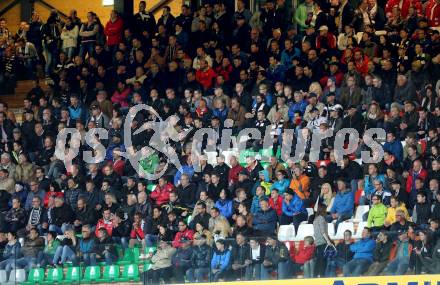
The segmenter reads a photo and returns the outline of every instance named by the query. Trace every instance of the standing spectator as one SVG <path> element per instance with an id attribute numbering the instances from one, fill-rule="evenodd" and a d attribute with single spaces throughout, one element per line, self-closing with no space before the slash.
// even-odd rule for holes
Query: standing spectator
<path id="1" fill-rule="evenodd" d="M 114 54 L 114 53 L 118 47 L 119 44 L 122 40 L 122 33 L 124 24 L 122 19 L 119 15 L 117 11 L 113 10 L 112 9 L 110 16 L 110 18 L 105 27 L 105 28 L 104 32 L 107 37 L 107 45 L 111 53 Z"/>

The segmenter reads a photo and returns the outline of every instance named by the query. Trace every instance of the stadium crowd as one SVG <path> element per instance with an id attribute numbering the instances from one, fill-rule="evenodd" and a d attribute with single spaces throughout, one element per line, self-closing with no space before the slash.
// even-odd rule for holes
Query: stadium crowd
<path id="1" fill-rule="evenodd" d="M 75 9 L 64 19 L 54 10 L 45 22 L 34 12 L 29 22 L 22 22 L 16 33 L 11 33 L 5 19 L 0 19 L 0 93 L 12 94 L 17 80 L 32 79 L 34 84 L 23 104 L 23 119 L 18 121 L 6 102 L 0 103 L 0 246 L 3 250 L 0 269 L 61 266 L 67 262 L 94 265 L 101 261 L 111 265 L 118 260 L 117 245 L 124 249 L 157 247 L 157 251 L 141 255 L 153 265 L 143 276 L 154 283 L 213 280 L 289 278 L 300 274 L 306 277 L 344 276 L 417 273 L 440 273 L 439 223 L 440 219 L 440 152 L 439 148 L 440 84 L 440 2 L 414 0 L 306 1 L 294 9 L 287 0 L 265 1 L 253 14 L 244 0 L 235 3 L 206 1 L 200 6 L 181 6 L 181 15 L 172 15 L 166 6 L 157 22 L 142 0 L 136 14 L 123 17 L 113 10 L 107 19 L 101 19 L 93 12 L 89 12 L 86 19 L 78 19 Z M 152 181 L 140 178 L 133 166 L 124 159 L 124 153 L 146 147 L 155 132 L 151 129 L 135 134 L 145 123 L 156 118 L 151 112 L 138 112 L 128 131 L 123 128 L 128 109 L 140 103 L 151 105 L 164 120 L 174 115 L 179 117 L 172 130 L 179 139 L 169 141 L 183 165 L 179 170 L 170 163 L 162 178 Z M 226 157 L 222 152 L 214 162 L 205 154 L 199 157 L 201 169 L 195 171 L 191 155 L 192 134 L 202 127 L 210 127 L 220 134 L 230 128 L 235 136 L 243 128 L 252 127 L 271 134 L 275 139 L 271 150 L 263 149 L 263 140 L 249 140 L 246 152 Z M 384 157 L 378 164 L 359 163 L 361 151 L 372 151 L 362 139 L 354 153 L 344 156 L 341 166 L 336 163 L 333 137 L 322 140 L 318 163 L 310 161 L 312 132 L 336 131 L 352 127 L 362 135 L 369 128 L 385 128 Z M 108 140 L 100 140 L 105 146 L 105 162 L 85 163 L 80 154 L 68 168 L 55 155 L 56 135 L 63 128 L 76 128 L 82 135 L 80 153 L 92 150 L 85 142 L 85 131 L 97 128 L 109 129 Z M 167 156 L 153 147 L 143 153 L 139 166 L 148 173 L 160 173 L 167 163 Z M 284 140 L 291 140 L 293 150 L 300 135 L 306 143 L 304 154 L 299 161 L 281 159 L 279 153 Z M 302 225 L 313 225 L 313 233 L 298 242 L 278 240 L 279 229 L 288 226 L 299 235 Z M 354 239 L 354 230 L 347 230 L 338 238 L 327 230 L 334 224 L 336 234 L 365 205 L 368 209 L 355 224 L 366 224 Z M 131 132 L 134 149 L 124 146 L 124 132 Z M 287 137 L 284 129 L 296 129 L 295 137 Z M 260 153 L 269 153 L 269 162 L 260 161 Z M 44 80 L 51 88 L 43 91 L 39 80 Z"/>

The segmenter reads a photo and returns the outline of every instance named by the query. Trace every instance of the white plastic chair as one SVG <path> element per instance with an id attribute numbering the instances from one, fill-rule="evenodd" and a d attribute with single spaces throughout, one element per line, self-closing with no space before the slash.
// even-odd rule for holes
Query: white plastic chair
<path id="1" fill-rule="evenodd" d="M 313 208 L 306 208 L 308 216 L 309 219 L 310 217 L 311 216 L 315 213 L 314 212 Z"/>
<path id="2" fill-rule="evenodd" d="M 361 205 L 357 207 L 354 219 L 349 220 L 349 221 L 357 223 L 359 223 L 363 221 L 363 215 L 369 212 L 370 206 L 368 205 Z"/>
<path id="3" fill-rule="evenodd" d="M 10 272 L 9 281 L 9 283 L 21 283 L 25 281 L 26 279 L 26 273 L 24 269 L 15 269 Z"/>
<path id="4" fill-rule="evenodd" d="M 338 225 L 338 228 L 335 237 L 335 239 L 343 239 L 344 237 L 344 233 L 346 230 L 350 230 L 353 235 L 354 231 L 354 224 L 351 222 L 343 222 Z"/>
<path id="5" fill-rule="evenodd" d="M 367 222 L 360 222 L 358 225 L 356 232 L 353 236 L 354 239 L 361 239 L 362 237 L 362 232 L 365 227 L 367 227 Z"/>
<path id="6" fill-rule="evenodd" d="M 0 284 L 5 284 L 8 280 L 7 276 L 7 272 L 4 270 L 0 270 Z"/>
<path id="7" fill-rule="evenodd" d="M 300 224 L 298 228 L 298 230 L 297 234 L 294 239 L 294 241 L 301 241 L 307 236 L 314 236 L 314 229 L 313 224 Z"/>
<path id="8" fill-rule="evenodd" d="M 335 237 L 335 225 L 332 223 L 328 223 L 328 235 L 330 239 L 334 239 Z"/>
<path id="9" fill-rule="evenodd" d="M 293 241 L 295 237 L 295 229 L 294 225 L 281 225 L 278 232 L 278 240 L 283 242 L 286 241 Z"/>
<path id="10" fill-rule="evenodd" d="M 209 151 L 211 152 L 205 152 L 205 156 L 206 155 L 208 159 L 208 163 L 214 166 L 218 165 L 217 164 L 217 152 L 213 151 Z"/>

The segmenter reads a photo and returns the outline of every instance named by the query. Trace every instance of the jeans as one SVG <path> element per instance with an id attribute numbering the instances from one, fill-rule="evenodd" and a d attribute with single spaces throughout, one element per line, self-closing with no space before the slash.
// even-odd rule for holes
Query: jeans
<path id="1" fill-rule="evenodd" d="M 73 58 L 75 54 L 76 48 L 74 47 L 71 47 L 63 49 L 63 51 L 67 56 L 69 59 L 73 59 Z"/>
<path id="2" fill-rule="evenodd" d="M 327 265 L 325 271 L 325 277 L 336 277 L 336 270 L 339 268 L 343 268 L 343 267 L 345 264 L 345 260 L 341 258 L 333 258 L 331 259 L 327 259 Z"/>
<path id="3" fill-rule="evenodd" d="M 146 234 L 145 237 L 145 244 L 147 247 L 151 247 L 156 245 L 157 241 L 157 235 Z"/>
<path id="4" fill-rule="evenodd" d="M 95 266 L 97 264 L 96 259 L 96 254 L 94 253 L 83 253 L 82 256 L 82 258 L 84 262 L 85 266 Z"/>
<path id="5" fill-rule="evenodd" d="M 105 252 L 99 256 L 99 259 L 96 255 L 95 258 L 97 259 L 105 261 L 106 265 L 112 265 L 113 261 L 116 260 L 116 257 L 112 255 L 112 254 L 108 252 Z"/>
<path id="6" fill-rule="evenodd" d="M 87 42 L 85 43 L 81 43 L 79 53 L 80 56 L 84 59 L 87 53 L 90 56 L 92 56 L 95 48 L 95 42 Z"/>
<path id="7" fill-rule="evenodd" d="M 397 257 L 397 258 L 390 262 L 384 271 L 385 275 L 403 275 L 407 272 L 409 265 L 409 257 Z"/>
<path id="8" fill-rule="evenodd" d="M 367 271 L 372 262 L 370 260 L 366 259 L 354 259 L 349 262 L 343 267 L 343 272 L 346 277 L 354 276 L 358 277 L 359 276 L 363 273 Z"/>
<path id="9" fill-rule="evenodd" d="M 186 271 L 186 277 L 187 277 L 189 282 L 192 283 L 198 283 L 203 282 L 205 281 L 205 277 L 208 277 L 208 281 L 209 279 L 210 268 L 206 267 L 207 268 L 191 268 Z"/>
<path id="10" fill-rule="evenodd" d="M 123 249 L 129 248 L 128 247 L 128 243 L 129 245 L 128 238 L 126 237 L 112 237 L 113 241 L 117 242 L 115 243 L 120 243 Z"/>
<path id="11" fill-rule="evenodd" d="M 29 271 L 32 267 L 35 263 L 36 265 L 37 258 L 33 257 L 23 257 L 18 259 L 17 259 L 15 263 L 12 264 L 12 269 L 18 268 L 23 269 L 24 269 L 27 271 Z"/>
<path id="12" fill-rule="evenodd" d="M 17 259 L 15 257 L 13 258 L 9 258 L 0 262 L 0 269 L 3 270 L 7 270 L 5 271 L 10 272 L 15 264 Z"/>
<path id="13" fill-rule="evenodd" d="M 76 255 L 74 251 L 68 246 L 59 246 L 56 251 L 53 260 L 52 264 L 58 264 L 59 260 L 61 264 L 65 263 L 68 260 L 72 262 L 74 264 L 76 264 Z"/>
<path id="14" fill-rule="evenodd" d="M 291 264 L 290 260 L 286 261 L 277 263 L 279 264 L 275 267 L 267 267 L 262 264 L 261 265 L 261 280 L 269 280 L 271 272 L 276 271 L 277 273 L 278 279 L 286 279 L 290 277 L 290 270 Z"/>
<path id="15" fill-rule="evenodd" d="M 45 265 L 50 264 L 52 263 L 54 256 L 54 255 L 49 254 L 45 253 L 42 251 L 40 251 L 37 256 L 37 265 L 40 265 L 37 267 L 45 267 Z"/>
<path id="16" fill-rule="evenodd" d="M 55 53 L 55 52 L 47 50 L 46 55 L 46 59 L 45 72 L 46 76 L 50 76 L 51 72 L 52 73 L 55 66 L 55 63 L 57 56 Z"/>
<path id="17" fill-rule="evenodd" d="M 52 224 L 50 225 L 49 226 L 49 231 L 53 231 L 60 235 L 64 234 L 65 231 L 68 226 L 71 226 L 68 224 L 62 224 L 62 226 L 60 227 L 56 225 Z"/>

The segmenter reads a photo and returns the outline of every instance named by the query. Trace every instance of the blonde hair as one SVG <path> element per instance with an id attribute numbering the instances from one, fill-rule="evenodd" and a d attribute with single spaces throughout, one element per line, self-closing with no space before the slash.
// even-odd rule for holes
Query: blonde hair
<path id="1" fill-rule="evenodd" d="M 318 98 L 322 96 L 323 92 L 322 88 L 319 82 L 312 82 L 310 85 L 309 89 L 309 93 L 314 93 L 316 94 Z"/>
<path id="2" fill-rule="evenodd" d="M 326 203 L 327 207 L 333 197 L 333 193 L 331 185 L 329 183 L 325 183 L 321 186 L 320 197 L 321 195 L 324 199 L 325 205 Z M 324 187 L 327 187 L 329 189 L 329 193 L 325 194 L 323 192 Z"/>

